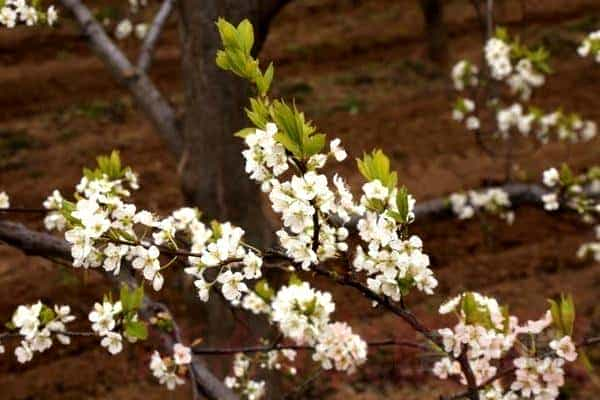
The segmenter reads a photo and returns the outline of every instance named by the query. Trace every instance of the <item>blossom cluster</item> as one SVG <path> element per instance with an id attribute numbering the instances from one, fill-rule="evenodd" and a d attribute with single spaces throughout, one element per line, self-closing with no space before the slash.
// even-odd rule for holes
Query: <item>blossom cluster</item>
<path id="1" fill-rule="evenodd" d="M 592 167 L 585 173 L 575 176 L 567 165 L 563 165 L 560 170 L 553 167 L 548 169 L 543 172 L 543 183 L 550 191 L 542 196 L 544 207 L 547 211 L 553 211 L 559 209 L 561 202 L 568 208 L 574 210 L 580 214 L 585 222 L 590 223 L 596 222 L 600 216 L 600 203 L 597 199 L 597 196 L 600 191 L 600 168 L 596 167 Z"/>
<path id="2" fill-rule="evenodd" d="M 507 317 L 495 299 L 483 296 L 477 293 L 466 293 L 458 296 L 439 307 L 440 314 L 446 314 L 454 312 L 459 316 L 459 322 L 451 329 L 445 328 L 438 331 L 443 343 L 443 349 L 449 356 L 444 357 L 434 365 L 433 370 L 434 374 L 442 379 L 446 379 L 450 376 L 457 375 L 461 378 L 461 383 L 466 384 L 466 380 L 459 364 L 455 359 L 466 351 L 478 384 L 490 378 L 496 373 L 497 369 L 491 362 L 502 358 L 513 345 L 515 339 L 514 328 L 515 320 Z"/>
<path id="3" fill-rule="evenodd" d="M 274 322 L 277 323 L 280 330 L 285 336 L 301 344 L 313 344 L 315 342 L 329 322 L 330 315 L 335 309 L 335 305 L 332 300 L 331 294 L 327 292 L 322 292 L 314 289 L 306 282 L 294 283 L 282 287 L 275 296 L 271 304 L 272 313 L 271 317 Z"/>
<path id="4" fill-rule="evenodd" d="M 306 344 L 316 347 L 312 358 L 321 364 L 326 370 L 333 367 L 337 370 L 352 373 L 358 366 L 366 361 L 366 343 L 357 335 L 353 333 L 351 328 L 345 323 L 330 323 L 330 315 L 336 309 L 329 292 L 321 292 L 310 287 L 307 282 L 301 282 L 282 287 L 277 293 L 271 304 L 272 313 L 271 318 L 277 325 L 284 336 L 293 340 L 298 344 Z"/>
<path id="5" fill-rule="evenodd" d="M 578 54 L 582 57 L 586 57 L 590 56 L 594 58 L 597 63 L 600 63 L 600 30 L 589 33 L 587 37 L 583 40 L 581 44 L 577 50 Z"/>
<path id="6" fill-rule="evenodd" d="M 147 6 L 147 0 L 129 0 L 129 9 L 128 16 L 120 20 L 116 25 L 114 29 L 114 35 L 116 39 L 123 40 L 129 37 L 133 34 L 137 39 L 142 40 L 147 34 L 149 27 L 146 22 L 133 22 L 134 19 L 140 20 L 141 18 L 139 15 L 141 9 Z M 103 24 L 109 25 L 112 21 L 105 19 Z"/>
<path id="7" fill-rule="evenodd" d="M 522 100 L 529 100 L 532 93 L 532 88 L 539 87 L 545 83 L 545 78 L 543 68 L 545 57 L 543 52 L 533 52 L 519 43 L 518 40 L 512 40 L 504 31 L 498 30 L 496 37 L 491 38 L 486 42 L 484 50 L 486 61 L 490 69 L 490 73 L 493 79 L 507 82 L 512 94 L 518 94 Z"/>
<path id="8" fill-rule="evenodd" d="M 595 236 L 595 240 L 581 245 L 577 252 L 578 258 L 591 258 L 597 262 L 600 261 L 600 224 L 600 203 L 597 196 L 600 192 L 600 168 L 596 167 L 592 167 L 585 173 L 575 176 L 566 164 L 559 170 L 553 167 L 548 169 L 543 172 L 543 183 L 550 191 L 542 196 L 542 200 L 546 211 L 557 211 L 563 203 L 566 208 L 574 210 L 580 214 L 584 222 L 591 224 L 596 224 L 594 230 Z"/>
<path id="9" fill-rule="evenodd" d="M 161 384 L 166 386 L 168 390 L 174 390 L 176 386 L 181 385 L 185 382 L 182 376 L 187 372 L 187 367 L 192 361 L 191 349 L 188 347 L 180 343 L 175 343 L 173 346 L 173 357 L 162 357 L 158 351 L 154 351 L 152 355 L 149 367 L 153 375 L 159 382 Z"/>
<path id="10" fill-rule="evenodd" d="M 600 263 L 600 225 L 596 225 L 595 230 L 594 228 L 595 234 L 595 241 L 585 243 L 578 248 L 577 254 L 578 258 L 588 258 L 592 259 L 596 262 Z"/>
<path id="11" fill-rule="evenodd" d="M 70 314 L 70 307 L 65 305 L 56 305 L 52 309 L 39 301 L 31 305 L 20 305 L 14 313 L 11 320 L 7 325 L 9 329 L 17 331 L 22 338 L 20 344 L 15 348 L 14 353 L 19 363 L 25 363 L 32 360 L 35 352 L 43 352 L 52 347 L 54 338 L 65 345 L 70 343 L 70 338 L 65 325 L 71 322 L 76 318 Z M 4 353 L 4 348 L 0 342 L 0 353 Z"/>
<path id="12" fill-rule="evenodd" d="M 344 221 L 349 221 L 349 215 L 359 212 L 342 178 L 336 175 L 333 179 L 336 191 L 330 190 L 326 175 L 316 172 L 322 168 L 330 157 L 340 161 L 346 158 L 346 152 L 341 148 L 339 138 L 331 141 L 329 154 L 316 153 L 307 160 L 305 168 L 299 171 L 302 175 L 292 175 L 290 179 L 278 179 L 289 169 L 293 161 L 288 155 L 283 145 L 277 142 L 278 126 L 274 123 L 268 122 L 264 130 L 258 129 L 244 138 L 248 148 L 242 152 L 246 160 L 246 171 L 250 174 L 250 178 L 261 183 L 262 190 L 268 193 L 274 211 L 281 214 L 284 227 L 276 233 L 287 254 L 306 269 L 312 264 L 334 257 L 338 251 L 347 251 L 345 240 L 348 235 L 347 229 L 342 227 L 338 228 L 327 222 L 328 217 L 335 214 Z M 314 246 L 315 229 L 318 230 L 318 246 Z"/>
<path id="13" fill-rule="evenodd" d="M 455 89 L 460 92 L 467 90 L 467 96 L 460 96 L 453 106 L 452 115 L 454 120 L 464 123 L 467 130 L 481 134 L 481 127 L 487 114 L 494 117 L 492 130 L 490 136 L 506 139 L 517 133 L 525 137 L 532 137 L 545 144 L 552 136 L 561 141 L 577 142 L 590 140 L 597 135 L 597 126 L 593 121 L 585 120 L 575 113 L 566 113 L 560 110 L 546 112 L 534 107 L 527 109 L 521 102 L 530 101 L 533 89 L 544 85 L 546 73 L 551 71 L 547 63 L 548 53 L 542 48 L 532 50 L 520 42 L 518 38 L 511 38 L 505 30 L 500 28 L 495 35 L 486 42 L 484 50 L 485 60 L 490 72 L 491 80 L 478 77 L 479 69 L 468 61 L 462 60 L 454 65 L 451 75 Z M 504 82 L 509 90 L 506 94 L 494 82 Z M 479 107 L 476 103 L 476 99 L 481 99 L 485 95 L 485 106 Z"/>
<path id="14" fill-rule="evenodd" d="M 468 87 L 474 87 L 478 85 L 479 81 L 478 76 L 479 70 L 477 66 L 473 64 L 466 60 L 461 60 L 455 64 L 452 70 L 451 75 L 453 81 L 454 87 L 457 91 L 461 91 Z"/>
<path id="15" fill-rule="evenodd" d="M 561 111 L 557 111 L 545 114 L 538 109 L 533 108 L 526 112 L 520 103 L 515 103 L 510 106 L 505 108 L 500 108 L 497 110 L 496 117 L 499 135 L 504 138 L 508 138 L 511 130 L 515 130 L 525 137 L 527 137 L 531 134 L 543 143 L 548 142 L 549 138 L 553 135 L 559 140 L 564 141 L 576 142 L 583 141 L 583 142 L 592 140 L 597 134 L 597 126 L 595 122 L 588 120 L 582 120 L 576 113 L 566 114 Z"/>
<path id="16" fill-rule="evenodd" d="M 6 192 L 2 191 L 1 193 L 0 191 L 0 209 L 8 209 L 10 206 L 10 201 L 9 197 Z"/>
<path id="17" fill-rule="evenodd" d="M 266 393 L 266 384 L 264 380 L 253 380 L 250 376 L 251 359 L 243 353 L 239 353 L 235 355 L 233 366 L 233 375 L 227 376 L 224 381 L 226 386 L 236 391 L 249 400 L 257 400 L 262 398 Z"/>
<path id="18" fill-rule="evenodd" d="M 470 219 L 478 212 L 482 211 L 499 217 L 505 220 L 508 224 L 512 224 L 514 220 L 514 212 L 510 210 L 512 205 L 508 193 L 501 188 L 490 188 L 477 191 L 472 190 L 465 193 L 454 193 L 449 196 L 448 201 L 453 213 L 460 219 Z"/>
<path id="19" fill-rule="evenodd" d="M 44 207 L 49 211 L 44 220 L 46 228 L 50 230 L 65 230 L 65 239 L 70 243 L 74 267 L 93 268 L 101 268 L 118 276 L 123 260 L 130 260 L 134 269 L 142 271 L 144 278 L 151 282 L 154 290 L 161 290 L 164 280 L 160 272 L 159 250 L 150 243 L 145 242 L 145 238 L 139 237 L 134 229 L 136 225 L 144 227 L 143 231 L 153 231 L 153 239 L 164 238 L 166 229 L 164 221 L 157 220 L 151 213 L 145 210 L 137 210 L 134 204 L 124 202 L 122 198 L 130 195 L 130 190 L 135 190 L 139 188 L 136 175 L 128 168 L 121 168 L 118 154 L 114 153 L 109 157 L 99 157 L 99 167 L 94 171 L 88 170 L 77 186 L 75 196 L 77 200 L 75 203 L 65 200 L 59 191 L 55 190 L 44 202 Z M 164 240 L 156 243 L 162 244 Z"/>
<path id="20" fill-rule="evenodd" d="M 475 113 L 475 109 L 476 105 L 472 100 L 468 98 L 461 97 L 457 99 L 452 112 L 452 118 L 458 122 L 465 121 L 465 125 L 468 130 L 478 130 L 480 127 L 480 120 Z"/>
<path id="21" fill-rule="evenodd" d="M 24 24 L 27 26 L 32 26 L 37 25 L 40 23 L 46 23 L 50 26 L 53 26 L 56 22 L 58 18 L 58 14 L 55 7 L 53 5 L 49 6 L 46 10 L 42 10 L 38 2 L 32 2 L 32 5 L 28 4 L 26 0 L 7 0 L 2 3 L 0 9 L 0 26 L 4 26 L 7 28 L 13 28 L 19 24 Z"/>
<path id="22" fill-rule="evenodd" d="M 262 258 L 253 251 L 245 248 L 242 240 L 244 233 L 242 229 L 229 223 L 218 224 L 214 223 L 210 229 L 194 218 L 185 230 L 190 233 L 193 256 L 188 257 L 189 266 L 184 271 L 193 277 L 201 301 L 208 301 L 210 294 L 210 289 L 216 284 L 220 285 L 223 296 L 234 305 L 239 305 L 243 293 L 249 292 L 248 287 L 244 281 L 257 279 L 262 276 L 261 266 L 263 262 Z M 211 279 L 205 276 L 209 270 L 216 273 L 216 277 Z"/>
<path id="23" fill-rule="evenodd" d="M 123 336 L 120 332 L 123 327 L 120 316 L 122 315 L 123 309 L 121 302 L 119 301 L 112 303 L 107 300 L 101 303 L 95 303 L 93 310 L 89 314 L 88 318 L 92 324 L 92 330 L 102 337 L 101 344 L 104 347 L 113 355 L 120 353 L 123 348 Z M 134 342 L 136 338 L 129 337 L 130 341 Z"/>
<path id="24" fill-rule="evenodd" d="M 313 360 L 320 362 L 322 367 L 327 370 L 334 368 L 339 371 L 346 371 L 351 374 L 355 371 L 357 366 L 364 363 L 367 357 L 367 345 L 365 341 L 361 339 L 359 335 L 353 333 L 349 325 L 343 322 L 336 322 L 326 326 L 320 336 L 313 355 Z"/>
<path id="25" fill-rule="evenodd" d="M 385 187 L 380 180 L 376 179 L 363 185 L 363 195 L 360 200 L 363 207 L 367 210 L 363 217 L 359 219 L 357 226 L 359 235 L 365 245 L 358 245 L 353 263 L 356 272 L 364 271 L 367 275 L 367 286 L 376 293 L 384 294 L 397 302 L 414 287 L 428 294 L 432 294 L 438 283 L 429 267 L 430 263 L 429 257 L 422 250 L 422 242 L 419 237 L 414 235 L 408 238 L 402 230 L 403 225 L 414 220 L 414 199 L 409 195 L 405 195 L 406 203 L 405 215 L 398 220 L 398 189 Z"/>
<path id="26" fill-rule="evenodd" d="M 161 218 L 146 210 L 138 210 L 135 204 L 125 202 L 123 198 L 130 195 L 130 190 L 139 188 L 136 175 L 128 168 L 121 168 L 118 154 L 114 153 L 109 158 L 99 157 L 99 166 L 95 171 L 88 171 L 76 188 L 77 203 L 66 201 L 57 190 L 43 203 L 48 212 L 44 222 L 48 229 L 66 230 L 65 239 L 70 243 L 74 267 L 95 268 L 101 267 L 106 271 L 118 275 L 124 262 L 129 262 L 134 271 L 139 271 L 157 292 L 165 285 L 163 271 L 179 258 L 186 260 L 189 266 L 184 271 L 193 276 L 201 299 L 207 302 L 210 288 L 218 283 L 225 298 L 237 306 L 243 292 L 248 291 L 244 279 L 256 279 L 261 277 L 262 259 L 253 251 L 245 249 L 243 241 L 244 230 L 229 223 L 212 223 L 210 228 L 200 220 L 201 214 L 197 209 L 186 207 L 175 210 L 171 215 Z M 189 253 L 178 254 L 178 235 L 191 244 Z M 167 265 L 160 262 L 162 254 L 175 255 Z M 216 277 L 210 281 L 205 278 L 207 270 L 216 270 Z"/>
<path id="27" fill-rule="evenodd" d="M 486 62 L 489 66 L 491 74 L 494 79 L 500 80 L 504 79 L 512 72 L 513 68 L 510 56 L 511 54 L 511 48 L 509 44 L 499 38 L 493 37 L 486 42 L 484 50 Z"/>
<path id="28" fill-rule="evenodd" d="M 460 321 L 451 329 L 445 328 L 438 331 L 443 344 L 443 351 L 447 354 L 433 365 L 433 373 L 441 379 L 447 379 L 451 376 L 458 376 L 462 384 L 468 384 L 457 358 L 465 353 L 478 386 L 494 377 L 498 372 L 499 361 L 511 351 L 519 353 L 513 361 L 515 368 L 514 381 L 506 387 L 497 379 L 480 390 L 484 399 L 501 400 L 514 400 L 522 398 L 531 398 L 537 400 L 556 399 L 559 393 L 559 389 L 564 383 L 564 363 L 574 361 L 578 355 L 570 336 L 550 328 L 556 323 L 554 310 L 546 312 L 540 320 L 532 321 L 519 325 L 517 318 L 508 314 L 506 308 L 500 306 L 495 299 L 470 292 L 462 294 L 442 305 L 438 311 L 442 314 L 455 313 Z M 543 340 L 542 333 L 549 334 L 554 338 L 548 342 Z M 526 336 L 526 341 L 519 339 Z"/>

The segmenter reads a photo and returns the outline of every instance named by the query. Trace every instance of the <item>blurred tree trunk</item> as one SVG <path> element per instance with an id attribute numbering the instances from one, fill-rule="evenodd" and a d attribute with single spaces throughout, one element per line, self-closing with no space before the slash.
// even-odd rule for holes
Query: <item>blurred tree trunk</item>
<path id="1" fill-rule="evenodd" d="M 255 27 L 255 52 L 259 51 L 266 38 L 270 21 L 287 0 L 180 0 L 178 4 L 179 10 L 185 104 L 185 115 L 183 123 L 184 147 L 180 165 L 184 193 L 188 202 L 199 207 L 208 218 L 232 222 L 242 227 L 246 232 L 248 242 L 266 245 L 272 236 L 272 230 L 262 210 L 259 185 L 248 178 L 244 170 L 244 161 L 241 154 L 243 142 L 232 135 L 238 130 L 249 125 L 243 110 L 251 94 L 249 86 L 240 78 L 219 69 L 215 63 L 216 52 L 220 47 L 220 40 L 215 23 L 220 16 L 235 24 L 247 17 Z M 203 337 L 207 345 L 230 343 L 236 325 L 231 311 L 224 300 L 216 293 L 212 293 L 210 302 L 202 309 L 207 328 Z M 264 329 L 259 326 L 257 334 L 264 334 Z M 254 339 L 247 336 L 247 343 Z M 253 328 L 260 324 L 250 323 Z"/>
<path id="2" fill-rule="evenodd" d="M 424 17 L 425 22 L 428 48 L 428 55 L 430 60 L 441 66 L 446 66 L 448 59 L 448 50 L 447 46 L 448 42 L 447 37 L 447 30 L 444 21 L 444 0 L 420 0 L 420 4 Z"/>

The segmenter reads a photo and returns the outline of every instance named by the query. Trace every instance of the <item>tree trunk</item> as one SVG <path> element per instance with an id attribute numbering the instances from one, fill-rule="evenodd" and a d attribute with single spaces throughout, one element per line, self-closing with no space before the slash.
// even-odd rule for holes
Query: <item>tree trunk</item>
<path id="1" fill-rule="evenodd" d="M 444 22 L 444 9 L 443 0 L 420 0 L 420 5 L 423 12 L 425 22 L 428 47 L 428 53 L 430 60 L 442 66 L 446 65 L 448 59 L 447 36 L 447 31 Z"/>
<path id="2" fill-rule="evenodd" d="M 249 125 L 244 110 L 251 94 L 249 85 L 240 78 L 219 69 L 215 63 L 216 52 L 221 46 L 215 23 L 220 16 L 235 24 L 247 17 L 255 27 L 255 51 L 259 50 L 265 40 L 270 20 L 286 1 L 282 0 L 182 0 L 178 2 L 181 34 L 183 78 L 185 85 L 184 149 L 180 164 L 184 194 L 188 202 L 199 207 L 207 218 L 231 222 L 246 230 L 246 241 L 264 246 L 275 236 L 263 212 L 259 185 L 249 179 L 244 170 L 244 161 L 241 153 L 243 146 L 242 140 L 233 136 L 235 132 Z M 214 292 L 208 305 L 202 307 L 207 328 L 203 337 L 207 345 L 219 345 L 232 340 L 236 323 L 224 300 Z M 258 334 L 264 334 L 264 330 L 257 326 Z"/>

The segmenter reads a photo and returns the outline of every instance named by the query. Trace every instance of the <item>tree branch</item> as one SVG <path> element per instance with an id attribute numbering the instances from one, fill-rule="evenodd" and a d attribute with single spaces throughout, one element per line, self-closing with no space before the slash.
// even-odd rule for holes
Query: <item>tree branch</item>
<path id="1" fill-rule="evenodd" d="M 306 350 L 315 350 L 314 346 L 307 345 L 285 344 L 280 344 L 277 343 L 269 345 L 264 345 L 246 346 L 222 348 L 208 348 L 200 346 L 193 347 L 193 354 L 212 355 L 229 355 L 239 353 L 243 353 L 247 354 L 252 353 L 264 353 L 272 351 L 287 350 L 295 350 L 299 351 Z M 430 350 L 430 347 L 419 343 L 392 339 L 386 339 L 382 340 L 368 341 L 367 344 L 370 347 L 384 347 L 391 346 L 408 347 L 426 351 Z"/>
<path id="2" fill-rule="evenodd" d="M 107 35 L 101 25 L 95 20 L 90 11 L 80 0 L 61 0 L 64 7 L 70 10 L 79 24 L 83 33 L 88 39 L 93 50 L 104 63 L 116 79 L 130 91 L 137 104 L 148 117 L 173 154 L 177 157 L 181 155 L 183 144 L 182 136 L 176 120 L 175 114 L 172 108 L 146 74 L 135 69 L 127 58 Z"/>
<path id="3" fill-rule="evenodd" d="M 151 25 L 143 41 L 137 63 L 138 71 L 146 73 L 151 66 L 153 59 L 154 49 L 166 22 L 171 14 L 176 0 L 164 0 Z"/>
<path id="4" fill-rule="evenodd" d="M 70 261 L 71 257 L 70 246 L 66 241 L 52 235 L 31 230 L 21 224 L 7 221 L 0 221 L 0 240 L 11 246 L 19 249 L 28 255 L 47 257 L 54 257 Z M 195 387 L 204 395 L 210 399 L 221 400 L 239 400 L 238 396 L 232 392 L 215 376 L 209 370 L 203 360 L 198 357 L 194 357 L 190 370 L 190 375 L 195 383 Z M 154 301 L 145 295 L 139 312 L 142 318 L 149 319 L 160 311 L 173 316 L 164 304 Z M 137 282 L 131 273 L 129 268 L 122 268 L 118 277 L 110 273 L 97 270 L 117 285 L 126 284 L 133 288 L 137 287 Z M 182 341 L 181 333 L 177 324 L 173 320 L 173 335 L 161 331 L 160 336 L 165 347 L 171 352 L 174 344 Z"/>

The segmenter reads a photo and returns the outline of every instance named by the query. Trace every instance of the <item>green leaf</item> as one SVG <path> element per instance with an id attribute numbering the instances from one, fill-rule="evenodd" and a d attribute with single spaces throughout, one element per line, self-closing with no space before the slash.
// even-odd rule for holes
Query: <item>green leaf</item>
<path id="1" fill-rule="evenodd" d="M 256 128 L 243 128 L 234 134 L 234 136 L 244 139 L 248 136 L 255 133 L 256 132 Z"/>
<path id="2" fill-rule="evenodd" d="M 499 26 L 499 27 L 496 28 L 495 33 L 495 37 L 503 41 L 508 41 L 509 39 L 509 37 L 507 29 Z"/>
<path id="3" fill-rule="evenodd" d="M 409 208 L 409 197 L 407 188 L 403 185 L 398 191 L 396 198 L 397 205 L 398 209 L 399 218 L 398 222 L 403 223 L 407 223 L 409 222 L 408 218 L 410 209 Z"/>
<path id="4" fill-rule="evenodd" d="M 473 294 L 470 292 L 464 294 L 461 301 L 462 303 L 462 309 L 466 317 L 466 323 L 473 323 L 478 322 L 474 320 L 476 315 L 478 306 Z"/>
<path id="5" fill-rule="evenodd" d="M 148 336 L 148 331 L 146 326 L 143 322 L 139 321 L 128 321 L 126 324 L 125 331 L 128 336 L 136 338 L 140 340 L 146 340 Z"/>
<path id="6" fill-rule="evenodd" d="M 212 234 L 212 239 L 217 240 L 221 237 L 222 234 L 221 225 L 218 221 L 214 220 L 211 220 L 210 223 Z"/>
<path id="7" fill-rule="evenodd" d="M 370 154 L 365 153 L 362 160 L 357 159 L 357 165 L 360 172 L 368 181 L 378 180 L 385 186 L 391 190 L 395 188 L 397 184 L 397 172 L 390 172 L 390 160 L 381 150 L 377 149 Z"/>
<path id="8" fill-rule="evenodd" d="M 326 134 L 315 134 L 310 137 L 305 141 L 303 151 L 304 156 L 307 158 L 311 157 L 313 155 L 320 153 L 323 148 L 324 148 L 326 140 Z"/>
<path id="9" fill-rule="evenodd" d="M 254 34 L 252 25 L 248 19 L 243 19 L 245 20 L 241 21 L 237 28 L 238 37 L 242 48 L 245 53 L 250 54 L 252 48 L 254 43 Z"/>
<path id="10" fill-rule="evenodd" d="M 224 47 L 237 47 L 237 40 L 238 36 L 236 28 L 231 24 L 223 18 L 219 18 L 216 24 Z"/>
<path id="11" fill-rule="evenodd" d="M 273 79 L 274 74 L 274 70 L 273 63 L 270 63 L 267 69 L 263 75 L 257 78 L 256 82 L 259 93 L 261 96 L 265 96 L 269 89 Z"/>
<path id="12" fill-rule="evenodd" d="M 121 229 L 111 228 L 110 231 L 114 233 L 118 236 L 118 239 L 122 239 L 129 242 L 136 242 L 136 238 L 131 234 Z"/>
<path id="13" fill-rule="evenodd" d="M 562 321 L 560 308 L 559 304 L 555 301 L 551 299 L 547 299 L 550 304 L 550 309 L 554 326 L 560 332 L 564 332 L 564 328 L 562 324 Z"/>
<path id="14" fill-rule="evenodd" d="M 132 302 L 131 297 L 132 297 L 130 293 L 129 286 L 125 284 L 123 284 L 120 289 L 120 294 L 119 299 L 121 302 L 123 310 L 127 313 L 128 311 L 132 309 L 132 305 L 131 307 Z"/>
<path id="15" fill-rule="evenodd" d="M 564 162 L 561 166 L 560 172 L 559 174 L 561 183 L 566 186 L 568 186 L 574 183 L 574 176 L 569 166 L 565 163 Z"/>
<path id="16" fill-rule="evenodd" d="M 271 117 L 279 129 L 279 134 L 275 137 L 282 145 L 296 157 L 302 160 L 306 160 L 311 156 L 322 150 L 325 144 L 325 135 L 321 134 L 315 134 L 315 129 L 311 122 L 306 120 L 303 113 L 298 111 L 295 106 L 291 107 L 286 104 L 282 101 L 274 101 L 270 110 Z"/>
<path id="17" fill-rule="evenodd" d="M 594 372 L 594 367 L 587 354 L 583 348 L 579 348 L 581 349 L 578 349 L 578 359 L 579 359 L 589 375 L 593 376 Z"/>
<path id="18" fill-rule="evenodd" d="M 245 110 L 248 117 L 253 124 L 257 127 L 261 129 L 265 129 L 266 125 L 269 120 L 269 116 L 270 112 L 268 104 L 264 100 L 251 98 L 250 101 L 250 108 Z"/>
<path id="19" fill-rule="evenodd" d="M 552 305 L 550 309 L 554 325 L 561 335 L 567 335 L 572 336 L 575 318 L 575 306 L 571 295 L 566 296 L 562 293 L 558 302 L 549 298 L 548 302 Z"/>
<path id="20" fill-rule="evenodd" d="M 561 298 L 561 314 L 563 325 L 565 329 L 564 333 L 567 335 L 572 336 L 575 318 L 575 308 L 573 300 L 571 295 L 564 296 L 564 294 Z"/>
<path id="21" fill-rule="evenodd" d="M 284 148 L 293 154 L 297 158 L 302 159 L 302 151 L 299 145 L 290 138 L 283 132 L 278 132 L 274 135 L 274 139 L 279 143 L 284 146 Z"/>
<path id="22" fill-rule="evenodd" d="M 317 299 L 315 295 L 310 301 L 303 304 L 304 314 L 308 316 L 313 315 L 316 309 L 317 301 Z"/>
<path id="23" fill-rule="evenodd" d="M 397 281 L 401 295 L 403 296 L 407 296 L 410 292 L 411 288 L 415 286 L 415 282 L 413 277 L 410 277 L 408 278 L 397 279 Z"/>
<path id="24" fill-rule="evenodd" d="M 302 285 L 303 281 L 295 274 L 297 273 L 292 273 L 290 276 L 289 281 L 289 285 Z"/>
<path id="25" fill-rule="evenodd" d="M 138 310 L 142 304 L 143 299 L 144 295 L 144 290 L 142 286 L 138 286 L 135 290 L 131 290 L 127 284 L 122 284 L 120 291 L 120 300 L 122 304 L 123 309 L 125 313 L 134 312 Z"/>
<path id="26" fill-rule="evenodd" d="M 42 324 L 46 324 L 55 319 L 56 316 L 55 311 L 45 305 L 42 305 L 42 308 L 40 312 L 40 317 L 39 317 Z"/>
<path id="27" fill-rule="evenodd" d="M 265 279 L 260 279 L 256 284 L 254 288 L 256 294 L 266 302 L 270 302 L 272 298 L 273 298 L 275 294 L 273 290 Z"/>
<path id="28" fill-rule="evenodd" d="M 501 311 L 504 318 L 503 323 L 503 332 L 506 333 L 509 331 L 510 327 L 510 318 L 509 307 L 506 305 L 502 306 L 501 307 Z"/>
<path id="29" fill-rule="evenodd" d="M 475 296 L 470 292 L 464 294 L 461 303 L 461 307 L 465 315 L 466 323 L 468 324 L 479 325 L 484 327 L 487 329 L 495 329 L 495 326 L 491 320 L 491 316 L 487 307 L 481 305 L 475 300 Z"/>
<path id="30" fill-rule="evenodd" d="M 162 318 L 164 319 L 160 319 L 156 322 L 156 326 L 161 330 L 165 332 L 172 332 L 174 328 L 174 324 L 172 320 L 173 319 L 166 319 Z"/>
<path id="31" fill-rule="evenodd" d="M 229 64 L 229 60 L 228 56 L 226 52 L 222 50 L 218 50 L 217 52 L 216 59 L 216 63 L 218 67 L 224 70 L 229 70 L 231 69 L 231 65 Z"/>
<path id="32" fill-rule="evenodd" d="M 141 306 L 143 301 L 144 295 L 144 290 L 143 286 L 139 286 L 133 291 L 132 295 L 131 304 L 133 310 L 138 310 Z"/>

